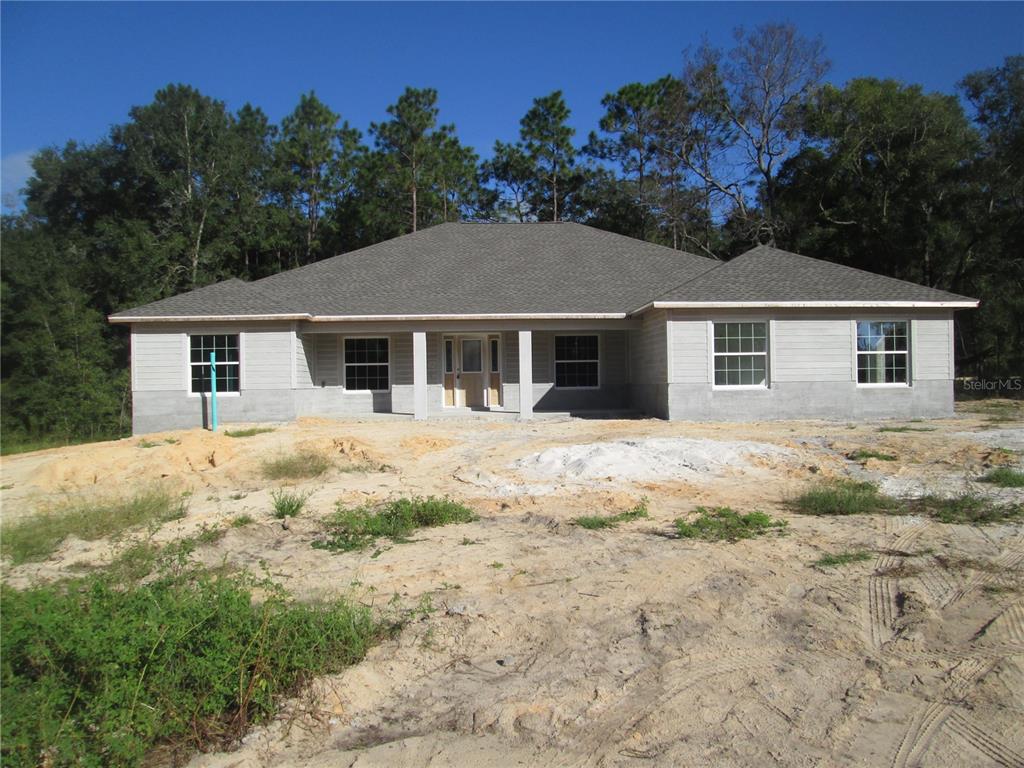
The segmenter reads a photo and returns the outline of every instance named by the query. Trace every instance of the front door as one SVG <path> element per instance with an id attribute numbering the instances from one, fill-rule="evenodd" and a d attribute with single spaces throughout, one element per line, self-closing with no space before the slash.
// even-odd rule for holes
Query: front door
<path id="1" fill-rule="evenodd" d="M 456 374 L 456 386 L 462 393 L 462 404 L 468 407 L 482 407 L 484 403 L 484 342 L 482 338 L 476 337 L 460 337 L 460 354 Z"/>

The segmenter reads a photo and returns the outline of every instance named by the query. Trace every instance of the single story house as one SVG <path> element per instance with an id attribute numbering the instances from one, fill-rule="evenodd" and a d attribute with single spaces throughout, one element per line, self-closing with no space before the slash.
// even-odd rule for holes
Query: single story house
<path id="1" fill-rule="evenodd" d="M 217 352 L 218 405 L 221 421 L 279 421 L 305 415 L 348 416 L 384 412 L 408 414 L 418 419 L 482 410 L 511 412 L 526 420 L 539 411 L 576 412 L 630 410 L 667 419 L 716 420 L 811 418 L 940 417 L 952 414 L 954 367 L 953 310 L 978 306 L 973 299 L 761 245 L 726 263 L 573 223 L 444 224 L 252 282 L 231 279 L 110 316 L 111 322 L 130 324 L 134 432 L 140 433 L 205 424 L 210 390 L 209 352 Z"/>

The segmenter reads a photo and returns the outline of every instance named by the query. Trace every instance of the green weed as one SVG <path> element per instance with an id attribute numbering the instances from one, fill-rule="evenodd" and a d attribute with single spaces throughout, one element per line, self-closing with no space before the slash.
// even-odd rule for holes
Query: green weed
<path id="1" fill-rule="evenodd" d="M 877 432 L 886 433 L 899 433 L 922 432 L 931 432 L 937 429 L 934 427 L 923 427 L 901 426 L 889 426 L 887 427 L 880 427 Z"/>
<path id="2" fill-rule="evenodd" d="M 788 524 L 784 521 L 775 520 L 765 513 L 757 511 L 745 514 L 741 514 L 727 507 L 708 508 L 699 506 L 694 511 L 697 516 L 694 520 L 677 519 L 674 523 L 678 534 L 681 538 L 731 542 L 743 539 L 753 538 L 773 530 L 783 529 Z"/>
<path id="3" fill-rule="evenodd" d="M 835 554 L 826 555 L 815 561 L 812 565 L 820 567 L 835 567 L 869 560 L 874 556 L 871 552 L 860 550 L 845 551 Z"/>
<path id="4" fill-rule="evenodd" d="M 337 672 L 361 659 L 385 631 L 366 608 L 340 601 L 311 607 L 293 603 L 280 589 L 261 583 L 261 601 L 253 601 L 251 579 L 192 568 L 163 570 L 146 583 L 125 584 L 123 570 L 103 572 L 67 582 L 20 590 L 1 586 L 4 616 L 0 642 L 4 662 L 0 670 L 3 696 L 2 765 L 19 768 L 40 765 L 135 766 L 154 761 L 158 753 L 184 763 L 191 751 L 224 748 L 235 742 L 253 725 L 270 719 L 282 698 L 294 695 L 311 677 Z"/>
<path id="5" fill-rule="evenodd" d="M 325 535 L 313 542 L 313 547 L 334 551 L 348 551 L 365 549 L 379 538 L 388 538 L 397 543 L 405 542 L 411 533 L 419 528 L 470 522 L 477 519 L 476 514 L 470 509 L 447 498 L 428 497 L 399 498 L 376 507 L 360 507 L 349 509 L 338 505 L 338 510 L 325 524 Z"/>
<path id="6" fill-rule="evenodd" d="M 111 536 L 144 524 L 158 524 L 183 517 L 187 509 L 186 499 L 159 488 L 153 488 L 128 497 L 114 497 L 71 501 L 2 526 L 3 553 L 14 565 L 47 558 L 69 536 L 91 541 Z"/>
<path id="7" fill-rule="evenodd" d="M 306 479 L 320 476 L 331 467 L 332 463 L 328 457 L 318 452 L 307 450 L 303 450 L 288 454 L 281 454 L 273 458 L 265 460 L 262 465 L 262 474 L 269 480 L 292 479 Z"/>
<path id="8" fill-rule="evenodd" d="M 1010 488 L 1015 488 L 1024 487 L 1024 472 L 1007 467 L 999 467 L 989 471 L 987 474 L 979 478 L 980 482 L 990 483 L 999 487 Z"/>
<path id="9" fill-rule="evenodd" d="M 837 479 L 822 482 L 789 501 L 789 505 L 803 514 L 820 515 L 836 515 L 869 514 L 885 511 L 887 500 L 879 494 L 877 487 L 873 483 L 842 479 Z"/>
<path id="10" fill-rule="evenodd" d="M 249 525 L 255 522 L 254 518 L 250 515 L 246 513 L 237 516 L 232 519 L 229 525 L 234 528 L 241 528 Z"/>
<path id="11" fill-rule="evenodd" d="M 613 515 L 605 516 L 583 516 L 572 519 L 574 523 L 585 529 L 593 530 L 617 527 L 619 523 L 626 522 L 649 517 L 647 499 L 643 498 L 637 505 L 630 510 Z"/>
<path id="12" fill-rule="evenodd" d="M 863 462 L 869 459 L 874 459 L 884 461 L 894 461 L 898 458 L 895 455 L 869 449 L 859 449 L 849 454 L 848 458 L 853 461 Z"/>
<path id="13" fill-rule="evenodd" d="M 308 499 L 308 494 L 297 493 L 281 489 L 273 491 L 271 495 L 273 501 L 274 517 L 280 519 L 297 516 L 303 509 Z"/>
<path id="14" fill-rule="evenodd" d="M 224 434 L 229 437 L 236 438 L 242 438 L 254 436 L 260 434 L 269 433 L 275 431 L 275 428 L 265 427 L 252 427 L 250 428 L 231 430 L 225 430 Z"/>
<path id="15" fill-rule="evenodd" d="M 932 517 L 943 523 L 973 524 L 982 525 L 1021 519 L 1024 515 L 1024 505 L 1011 503 L 1001 504 L 980 496 L 967 494 L 952 498 L 945 498 L 934 496 L 928 496 L 903 502 L 901 514 L 916 514 Z"/>

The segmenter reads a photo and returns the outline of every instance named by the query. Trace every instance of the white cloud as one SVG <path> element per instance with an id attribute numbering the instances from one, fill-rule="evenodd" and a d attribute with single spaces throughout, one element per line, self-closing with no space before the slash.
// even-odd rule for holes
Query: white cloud
<path id="1" fill-rule="evenodd" d="M 19 209 L 23 203 L 21 192 L 29 178 L 33 175 L 31 160 L 38 150 L 31 149 L 5 155 L 0 160 L 2 167 L 0 174 L 0 196 L 2 196 L 2 204 L 5 209 Z"/>

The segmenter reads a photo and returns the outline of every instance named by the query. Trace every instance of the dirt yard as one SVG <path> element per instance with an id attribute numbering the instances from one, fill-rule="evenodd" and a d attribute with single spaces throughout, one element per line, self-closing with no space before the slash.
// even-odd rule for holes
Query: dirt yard
<path id="1" fill-rule="evenodd" d="M 11 520 L 69 495 L 108 493 L 161 482 L 191 493 L 188 516 L 147 535 L 166 542 L 210 526 L 227 526 L 227 535 L 197 551 L 203 561 L 266 572 L 302 600 L 346 596 L 387 610 L 395 605 L 422 609 L 399 637 L 373 649 L 363 663 L 317 684 L 278 721 L 251 733 L 236 752 L 196 756 L 193 766 L 860 766 L 1022 766 L 1024 758 L 1024 525 L 954 526 L 910 516 L 807 517 L 789 511 L 783 501 L 824 477 L 872 479 L 892 495 L 976 493 L 1020 501 L 1024 492 L 974 482 L 992 463 L 1020 463 L 1024 440 L 1020 414 L 996 417 L 962 411 L 956 419 L 902 424 L 914 431 L 878 431 L 893 422 L 716 424 L 576 420 L 508 421 L 307 420 L 243 439 L 193 430 L 7 457 L 2 462 L 3 516 Z M 413 495 L 448 495 L 476 509 L 480 521 L 420 531 L 412 542 L 335 555 L 310 546 L 334 506 Z M 675 539 L 671 521 L 701 505 L 764 511 L 789 522 L 786 533 L 729 544 Z M 109 561 L 127 542 L 71 540 L 45 562 L 2 567 L 7 582 L 19 587 Z M 335 466 L 316 480 L 274 484 L 262 479 L 261 462 L 304 447 L 331 455 Z M 286 529 L 271 514 L 271 490 L 284 484 L 311 493 L 307 510 Z M 605 530 L 586 530 L 571 522 L 576 515 L 622 513 L 646 497 L 651 516 Z M 812 565 L 825 554 L 867 549 L 873 558 L 835 568 Z M 893 454 L 896 461 L 848 459 L 859 448 Z M 242 513 L 256 518 L 248 527 L 228 527 Z"/>

